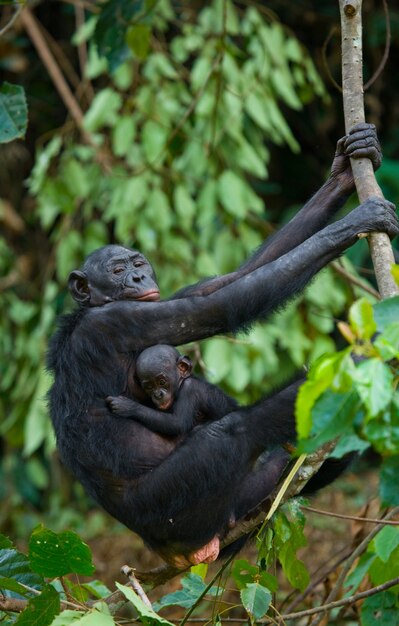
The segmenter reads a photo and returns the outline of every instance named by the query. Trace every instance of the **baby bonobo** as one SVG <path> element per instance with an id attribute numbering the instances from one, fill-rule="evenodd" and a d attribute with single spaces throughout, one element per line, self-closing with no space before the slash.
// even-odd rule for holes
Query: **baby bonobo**
<path id="1" fill-rule="evenodd" d="M 180 354 L 174 347 L 167 345 L 157 345 L 144 350 L 136 361 L 136 373 L 140 386 L 150 399 L 155 408 L 147 406 L 123 396 L 109 396 L 106 401 L 114 413 L 123 417 L 132 417 L 154 432 L 169 436 L 176 436 L 188 434 L 196 425 L 219 419 L 238 408 L 237 402 L 217 387 L 197 377 L 192 374 L 192 364 L 189 358 Z"/>

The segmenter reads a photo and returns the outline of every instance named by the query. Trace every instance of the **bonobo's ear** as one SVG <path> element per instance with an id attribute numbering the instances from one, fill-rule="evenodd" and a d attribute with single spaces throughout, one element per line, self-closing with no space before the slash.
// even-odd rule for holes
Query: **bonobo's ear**
<path id="1" fill-rule="evenodd" d="M 72 296 L 77 303 L 84 304 L 88 304 L 90 300 L 90 292 L 86 275 L 83 271 L 75 270 L 70 273 L 68 281 L 68 286 Z"/>
<path id="2" fill-rule="evenodd" d="M 190 359 L 186 356 L 180 356 L 177 361 L 177 366 L 180 373 L 181 378 L 186 378 L 190 376 L 192 372 L 192 363 Z"/>

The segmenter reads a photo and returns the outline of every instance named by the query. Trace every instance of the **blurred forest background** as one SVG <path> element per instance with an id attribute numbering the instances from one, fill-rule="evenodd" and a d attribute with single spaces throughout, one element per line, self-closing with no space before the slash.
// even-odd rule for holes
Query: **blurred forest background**
<path id="1" fill-rule="evenodd" d="M 339 8 L 336 0 L 247 0 L 199 2 L 112 0 L 102 4 L 93 0 L 42 1 L 21 12 L 0 36 L 0 69 L 4 80 L 24 86 L 30 111 L 26 138 L 0 146 L 0 529 L 24 546 L 33 527 L 43 522 L 54 530 L 75 529 L 92 545 L 97 568 L 105 580 L 114 580 L 123 561 L 146 568 L 159 561 L 144 549 L 140 541 L 99 510 L 60 466 L 44 399 L 50 382 L 45 366 L 46 347 L 58 315 L 73 306 L 65 284 L 68 276 L 94 248 L 116 242 L 137 247 L 154 262 L 163 296 L 204 276 L 231 271 L 270 234 L 290 218 L 327 177 L 338 138 L 344 134 L 340 72 Z M 366 290 L 346 276 L 347 272 L 365 285 L 370 303 L 376 300 L 367 244 L 361 240 L 339 261 L 323 271 L 299 299 L 245 336 L 221 338 L 186 347 L 200 374 L 223 387 L 243 403 L 254 400 L 321 355 L 346 345 L 335 324 L 346 319 L 349 306 Z M 390 31 L 392 40 L 388 59 L 365 94 L 367 120 L 377 125 L 385 161 L 377 176 L 386 198 L 399 204 L 399 7 L 391 2 L 389 24 L 381 0 L 363 0 L 365 82 L 371 79 L 383 60 Z M 377 492 L 377 479 L 368 467 L 379 463 L 375 452 L 359 467 L 368 474 L 350 475 L 319 496 L 322 508 L 358 513 Z M 348 540 L 348 523 L 313 516 L 310 527 L 320 557 L 308 556 L 308 565 L 315 567 Z M 0 30 L 8 25 L 18 5 L 1 2 Z M 356 196 L 346 206 L 356 206 Z"/>

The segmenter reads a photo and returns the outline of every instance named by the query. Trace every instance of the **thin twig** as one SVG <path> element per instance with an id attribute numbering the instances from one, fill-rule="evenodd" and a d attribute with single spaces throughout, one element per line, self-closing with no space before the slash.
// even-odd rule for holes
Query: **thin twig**
<path id="1" fill-rule="evenodd" d="M 18 7 L 14 14 L 12 16 L 8 23 L 0 30 L 0 37 L 2 37 L 12 26 L 20 14 L 25 5 L 23 4 L 25 3 L 21 2 Z"/>
<path id="2" fill-rule="evenodd" d="M 308 506 L 303 505 L 300 507 L 304 510 L 312 512 L 317 514 L 331 517 L 360 522 L 367 523 L 381 524 L 386 525 L 399 526 L 399 521 L 394 521 L 388 520 L 384 521 L 380 519 L 355 516 L 335 513 L 328 511 L 322 510 Z"/>
<path id="3" fill-rule="evenodd" d="M 121 571 L 129 580 L 133 589 L 146 606 L 152 609 L 152 605 L 149 599 L 136 577 L 135 578 L 134 569 L 127 565 L 121 567 Z"/>
<path id="4" fill-rule="evenodd" d="M 377 299 L 381 301 L 381 296 L 378 291 L 369 285 L 364 283 L 363 281 L 355 276 L 349 272 L 337 261 L 330 262 L 330 264 L 336 273 L 340 274 L 342 276 L 346 279 L 352 284 L 357 286 Z"/>
<path id="5" fill-rule="evenodd" d="M 335 608 L 352 604 L 386 590 L 398 584 L 399 582 L 399 577 L 396 578 L 362 592 L 350 596 L 337 601 L 331 602 L 311 609 L 289 614 L 285 614 L 280 617 L 284 620 L 296 619 L 313 615 L 320 613 L 324 614 L 325 612 Z"/>
<path id="6" fill-rule="evenodd" d="M 342 569 L 333 588 L 325 601 L 329 608 L 331 603 L 336 598 L 344 582 L 347 575 L 356 559 L 366 550 L 370 542 L 379 531 L 385 526 L 385 522 L 399 513 L 399 506 L 394 508 L 383 517 L 379 524 L 375 526 L 365 538 L 361 542 L 354 551 Z M 317 626 L 323 618 L 324 612 L 312 621 L 311 626 Z"/>
<path id="7" fill-rule="evenodd" d="M 91 138 L 83 126 L 83 113 L 48 47 L 35 18 L 29 8 L 26 7 L 21 14 L 21 20 L 32 41 L 64 104 L 81 132 L 84 139 L 87 143 L 91 144 Z"/>

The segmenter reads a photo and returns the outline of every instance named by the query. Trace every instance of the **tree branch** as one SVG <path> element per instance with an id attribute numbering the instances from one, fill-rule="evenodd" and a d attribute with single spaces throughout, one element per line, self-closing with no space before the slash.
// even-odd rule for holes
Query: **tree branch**
<path id="1" fill-rule="evenodd" d="M 343 98 L 346 133 L 354 125 L 365 121 L 363 94 L 362 55 L 362 31 L 361 10 L 362 0 L 339 0 L 341 19 L 342 43 L 342 74 Z M 395 262 L 392 249 L 388 235 L 384 233 L 371 233 L 368 239 L 377 282 L 381 296 L 385 298 L 399 294 L 399 290 L 391 274 L 391 265 Z M 364 159 L 351 159 L 351 164 L 358 195 L 361 202 L 371 197 L 384 197 L 376 180 L 371 160 Z"/>

